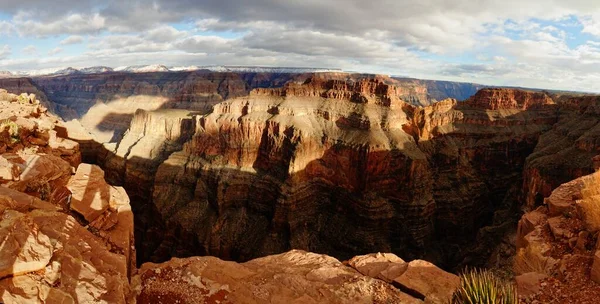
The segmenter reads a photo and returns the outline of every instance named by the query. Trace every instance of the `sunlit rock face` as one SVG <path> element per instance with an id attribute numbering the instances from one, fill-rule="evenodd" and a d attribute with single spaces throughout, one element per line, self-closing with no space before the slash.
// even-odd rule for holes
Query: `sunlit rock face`
<path id="1" fill-rule="evenodd" d="M 167 109 L 186 109 L 202 113 L 208 112 L 214 104 L 229 98 L 246 95 L 253 86 L 272 86 L 289 80 L 292 75 L 262 75 L 254 73 L 249 75 L 229 73 L 214 73 L 203 71 L 196 72 L 142 73 L 137 74 L 127 73 L 117 73 L 86 75 L 70 75 L 58 77 L 40 77 L 33 80 L 38 87 L 48 94 L 49 98 L 56 105 L 57 111 L 65 120 L 78 119 L 86 130 L 94 135 L 97 142 L 117 142 L 128 127 L 133 116 L 138 109 L 148 110 Z"/>
<path id="2" fill-rule="evenodd" d="M 348 79 L 315 77 L 301 82 L 294 82 L 277 89 L 256 89 L 246 97 L 233 98 L 215 105 L 211 114 L 194 116 L 194 133 L 179 151 L 170 154 L 155 171 L 138 165 L 139 171 L 153 175 L 152 207 L 155 213 L 147 216 L 145 240 L 137 246 L 151 248 L 141 260 L 161 261 L 171 256 L 214 255 L 227 259 L 246 260 L 295 248 L 324 253 L 343 259 L 371 251 L 394 252 L 409 259 L 424 257 L 450 267 L 467 261 L 493 246 L 494 241 L 477 234 L 480 228 L 491 225 L 501 230 L 510 216 L 493 216 L 496 211 L 516 207 L 525 158 L 533 151 L 539 137 L 557 121 L 556 107 L 551 99 L 540 98 L 512 90 L 485 90 L 463 104 L 449 99 L 424 108 L 416 108 L 403 100 L 402 91 L 380 78 Z M 129 132 L 133 133 L 139 126 L 132 125 Z"/>
<path id="3" fill-rule="evenodd" d="M 181 303 L 213 302 L 234 303 L 448 303 L 461 280 L 455 275 L 446 272 L 427 262 L 418 260 L 407 263 L 393 254 L 372 254 L 368 256 L 357 256 L 347 265 L 332 257 L 297 250 L 256 259 L 243 263 L 227 262 L 214 257 L 195 257 L 183 259 L 176 258 L 161 264 L 145 263 L 131 282 L 136 293 L 137 303 L 154 303 L 168 296 L 169 300 Z M 382 277 L 382 273 L 389 277 L 388 281 L 376 279 Z"/>
<path id="4" fill-rule="evenodd" d="M 50 113 L 33 94 L 16 95 L 0 89 L 0 244 L 0 302 L 5 303 L 129 303 L 129 277 L 135 269 L 134 222 L 128 197 L 123 188 L 110 186 L 106 183 L 102 169 L 93 165 L 81 164 L 81 156 L 78 143 L 65 138 L 68 134 L 62 120 Z"/>
<path id="5" fill-rule="evenodd" d="M 200 70 L 198 71 L 135 73 L 112 72 L 95 74 L 77 74 L 26 79 L 0 79 L 0 87 L 5 84 L 14 90 L 33 92 L 40 91 L 46 94 L 58 114 L 67 121 L 78 119 L 85 128 L 95 136 L 98 143 L 118 142 L 137 109 L 151 110 L 162 109 L 185 109 L 201 113 L 211 112 L 212 106 L 224 100 L 248 95 L 250 91 L 256 88 L 279 88 L 290 82 L 302 83 L 308 79 L 321 79 L 317 83 L 322 86 L 333 85 L 335 81 L 345 82 L 375 76 L 344 73 L 295 74 L 291 73 L 220 73 Z M 448 97 L 464 99 L 471 95 L 480 86 L 464 83 L 425 81 L 421 80 L 376 76 L 395 90 L 398 97 L 411 104 L 418 105 L 428 105 L 434 102 Z"/>
<path id="6" fill-rule="evenodd" d="M 561 97 L 560 102 L 545 93 L 506 89 L 483 89 L 465 102 L 448 99 L 424 107 L 445 94 L 467 95 L 474 87 L 380 76 L 339 73 L 307 74 L 213 73 L 197 71 L 172 73 L 81 75 L 33 79 L 60 106 L 63 115 L 80 118 L 83 129 L 106 144 L 93 146 L 81 141 L 85 155 L 106 169 L 106 178 L 128 189 L 137 218 L 138 248 L 144 248 L 140 261 L 161 261 L 173 256 L 212 254 L 228 259 L 243 260 L 296 248 L 326 253 L 342 259 L 375 250 L 396 252 L 409 259 L 425 257 L 446 267 L 478 262 L 493 245 L 500 232 L 511 227 L 511 217 L 520 201 L 534 202 L 559 184 L 556 175 L 565 174 L 564 180 L 590 171 L 594 140 L 572 140 L 573 144 L 561 143 L 579 149 L 578 163 L 564 173 L 547 164 L 546 138 L 560 130 L 557 126 L 586 112 L 584 103 Z"/>

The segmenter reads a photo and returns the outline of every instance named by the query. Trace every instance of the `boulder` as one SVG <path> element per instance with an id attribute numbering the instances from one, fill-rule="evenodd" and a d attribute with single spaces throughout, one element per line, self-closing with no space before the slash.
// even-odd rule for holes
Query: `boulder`
<path id="1" fill-rule="evenodd" d="M 240 303 L 406 303 L 422 303 L 422 301 L 402 292 L 391 285 L 379 280 L 361 274 L 352 268 L 344 265 L 336 259 L 329 256 L 295 250 L 286 253 L 259 258 L 245 263 L 239 263 L 224 261 L 214 257 L 195 257 L 183 259 L 176 258 L 161 264 L 145 263 L 139 270 L 137 275 L 132 279 L 133 289 L 137 291 L 137 303 L 141 304 L 168 301 L 180 303 L 217 303 L 221 302 Z"/>
<path id="2" fill-rule="evenodd" d="M 57 211 L 57 207 L 33 197 L 5 187 L 0 187 L 0 241 L 3 245 L 0 255 L 0 300 L 4 303 L 125 303 L 129 293 L 128 272 L 128 263 L 124 255 L 112 252 L 103 239 L 96 236 L 79 224 L 73 217 Z"/>
<path id="3" fill-rule="evenodd" d="M 99 167 L 95 165 L 85 164 L 80 164 L 74 176 L 73 175 L 66 186 L 72 192 L 71 209 L 79 213 L 89 222 L 93 221 L 106 211 L 110 207 L 111 192 L 111 188 L 104 179 L 104 171 Z"/>
<path id="4" fill-rule="evenodd" d="M 403 291 L 415 297 L 423 300 L 428 303 L 447 303 L 452 299 L 452 295 L 460 285 L 460 278 L 453 274 L 444 271 L 429 262 L 421 260 L 414 260 L 409 263 L 406 271 L 401 276 L 394 279 L 393 284 Z"/>
<path id="5" fill-rule="evenodd" d="M 525 273 L 515 277 L 515 281 L 517 286 L 518 295 L 522 297 L 527 297 L 536 294 L 540 289 L 540 282 L 544 279 L 548 277 L 546 274 L 542 274 L 534 272 L 528 272 L 530 273 Z"/>
<path id="6" fill-rule="evenodd" d="M 386 281 L 386 282 L 391 283 L 396 278 L 403 274 L 409 265 L 404 260 L 391 253 L 374 253 L 372 254 L 357 256 L 348 261 L 348 265 L 359 271 L 361 274 Z"/>

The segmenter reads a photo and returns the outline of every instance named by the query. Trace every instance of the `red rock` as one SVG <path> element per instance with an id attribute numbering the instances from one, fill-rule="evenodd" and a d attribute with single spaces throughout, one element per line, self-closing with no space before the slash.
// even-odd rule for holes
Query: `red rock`
<path id="1" fill-rule="evenodd" d="M 406 271 L 401 276 L 394 279 L 394 284 L 398 285 L 400 289 L 412 295 L 418 295 L 418 298 L 424 299 L 428 303 L 447 303 L 451 300 L 454 293 L 460 285 L 460 278 L 454 274 L 448 273 L 438 268 L 434 265 L 426 261 L 420 260 L 415 260 L 410 262 Z"/>
<path id="2" fill-rule="evenodd" d="M 593 281 L 600 284 L 600 250 L 596 250 L 593 256 L 593 263 L 591 268 L 590 277 Z"/>
<path id="3" fill-rule="evenodd" d="M 540 288 L 540 282 L 549 276 L 545 275 L 547 274 L 542 274 L 534 272 L 529 272 L 515 277 L 517 287 L 517 291 L 520 297 L 529 297 L 530 295 L 534 295 L 539 292 Z"/>
<path id="4" fill-rule="evenodd" d="M 574 236 L 573 233 L 563 227 L 564 225 L 563 217 L 551 217 L 553 218 L 548 218 L 547 222 L 553 235 L 556 240 L 567 240 Z"/>
<path id="5" fill-rule="evenodd" d="M 223 261 L 213 257 L 197 257 L 182 259 L 174 259 L 161 264 L 145 263 L 140 269 L 137 275 L 132 279 L 133 289 L 137 291 L 137 303 L 154 303 L 160 300 L 161 296 L 168 295 L 169 299 L 183 303 L 227 301 L 234 303 L 421 303 L 423 302 L 403 293 L 389 284 L 361 274 L 352 268 L 345 266 L 333 257 L 295 250 L 286 253 L 257 259 L 241 264 Z"/>
<path id="6" fill-rule="evenodd" d="M 357 270 L 364 275 L 383 280 L 389 283 L 393 282 L 397 277 L 401 276 L 408 267 L 408 263 L 395 255 L 390 253 L 378 253 L 354 257 L 348 261 L 348 265 Z"/>
<path id="7" fill-rule="evenodd" d="M 543 92 L 537 92 L 507 89 L 500 89 L 486 88 L 478 91 L 475 95 L 465 102 L 466 104 L 471 106 L 493 110 L 504 109 L 519 109 L 524 110 L 554 104 L 554 102 L 550 96 Z"/>
<path id="8" fill-rule="evenodd" d="M 546 220 L 547 216 L 547 208 L 541 207 L 533 211 L 525 213 L 518 222 L 516 244 L 517 248 L 522 248 L 526 246 L 525 236 L 535 230 L 535 227 L 541 224 Z"/>

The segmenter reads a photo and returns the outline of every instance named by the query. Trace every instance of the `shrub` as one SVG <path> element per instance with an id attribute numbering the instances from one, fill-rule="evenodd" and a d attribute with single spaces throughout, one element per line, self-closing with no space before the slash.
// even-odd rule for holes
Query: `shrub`
<path id="1" fill-rule="evenodd" d="M 514 259 L 513 269 L 516 274 L 522 274 L 531 272 L 535 272 L 543 274 L 546 273 L 547 275 L 551 265 L 548 257 L 543 255 L 541 245 L 533 243 L 526 246 L 528 247 L 518 249 L 518 250 Z"/>
<path id="2" fill-rule="evenodd" d="M 584 215 L 584 219 L 586 223 L 587 228 L 592 231 L 596 231 L 600 230 L 600 174 L 593 174 L 590 179 L 584 179 L 584 186 L 581 192 L 582 198 L 578 203 L 583 210 Z"/>
<path id="3" fill-rule="evenodd" d="M 0 133 L 8 128 L 8 132 L 12 143 L 18 142 L 20 140 L 19 135 L 19 126 L 14 122 L 8 119 L 4 119 L 6 120 L 0 121 Z"/>
<path id="4" fill-rule="evenodd" d="M 491 272 L 487 270 L 469 270 L 461 274 L 461 285 L 458 290 L 453 294 L 452 304 L 509 304 L 518 303 L 518 299 L 517 292 L 513 284 L 507 281 L 500 279 Z"/>

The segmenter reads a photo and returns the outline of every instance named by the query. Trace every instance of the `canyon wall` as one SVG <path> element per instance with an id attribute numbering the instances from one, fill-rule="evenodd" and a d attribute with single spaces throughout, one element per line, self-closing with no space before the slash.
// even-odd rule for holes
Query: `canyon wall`
<path id="1" fill-rule="evenodd" d="M 0 241 L 0 301 L 7 304 L 24 303 L 268 303 L 447 303 L 460 282 L 458 277 L 422 260 L 406 261 L 391 253 L 380 253 L 357 256 L 342 262 L 330 256 L 295 250 L 242 263 L 224 261 L 215 257 L 176 258 L 161 264 L 145 263 L 138 270 L 134 252 L 145 249 L 134 247 L 134 219 L 128 195 L 123 188 L 110 185 L 105 180 L 105 173 L 99 166 L 81 163 L 80 145 L 62 136 L 69 136 L 69 128 L 57 117 L 53 115 L 31 94 L 16 95 L 0 89 Z M 107 168 L 117 176 L 118 170 L 127 178 L 124 183 L 147 187 L 152 183 L 151 177 L 142 175 L 141 167 L 154 168 L 159 164 L 149 160 L 167 158 L 164 154 L 180 149 L 182 143 L 190 138 L 196 127 L 186 110 L 165 110 L 150 112 L 138 110 L 131 127 L 121 142 L 128 151 L 117 149 L 115 155 L 106 155 Z M 132 192 L 132 198 L 139 198 L 144 193 Z"/>
<path id="2" fill-rule="evenodd" d="M 594 100 L 590 96 L 562 98 L 558 103 L 546 93 L 507 89 L 484 89 L 462 103 L 450 98 L 422 108 L 434 100 L 431 94 L 465 96 L 477 86 L 342 73 L 294 74 L 220 73 L 197 71 L 170 73 L 77 75 L 35 78 L 36 85 L 44 90 L 66 118 L 78 118 L 97 144 L 84 148 L 84 158 L 100 164 L 106 171 L 106 179 L 128 189 L 136 219 L 136 239 L 140 261 L 163 261 L 173 256 L 212 255 L 243 261 L 296 248 L 328 254 L 342 259 L 376 250 L 397 253 L 409 259 L 424 257 L 446 267 L 481 263 L 505 231 L 512 229 L 521 201 L 531 206 L 563 181 L 590 172 L 595 151 L 593 131 L 585 141 L 569 127 L 580 117 L 594 121 Z M 564 149 L 579 149 L 569 171 L 551 165 L 556 137 Z M 581 132 L 589 132 L 580 124 Z"/>
<path id="3" fill-rule="evenodd" d="M 452 98 L 465 99 L 474 92 L 469 84 L 447 82 L 421 81 L 410 79 L 399 79 L 381 76 L 341 73 L 293 74 L 287 73 L 220 73 L 203 70 L 193 71 L 140 73 L 120 73 L 116 72 L 95 74 L 79 74 L 26 78 L 14 78 L 0 79 L 0 85 L 17 92 L 23 90 L 44 92 L 53 103 L 53 110 L 67 121 L 77 119 L 101 143 L 119 141 L 120 137 L 128 127 L 132 117 L 137 109 L 151 110 L 162 109 L 185 109 L 201 113 L 208 113 L 214 104 L 230 98 L 246 96 L 255 88 L 278 88 L 290 83 L 300 84 L 309 79 L 321 78 L 330 81 L 352 82 L 357 79 L 378 77 L 397 91 L 398 96 L 407 102 L 416 105 L 427 105 L 444 98 Z"/>
<path id="4" fill-rule="evenodd" d="M 378 77 L 348 80 L 315 77 L 273 89 L 255 89 L 247 96 L 230 99 L 215 105 L 211 114 L 186 116 L 172 110 L 138 112 L 125 136 L 103 166 L 129 189 L 140 194 L 139 210 L 147 210 L 141 217 L 139 248 L 145 248 L 140 260 L 162 261 L 172 256 L 211 255 L 242 261 L 295 248 L 324 253 L 343 259 L 373 251 L 394 252 L 411 259 L 424 257 L 447 267 L 481 262 L 480 255 L 492 248 L 497 240 L 515 222 L 525 160 L 533 151 L 541 134 L 551 129 L 558 120 L 558 106 L 544 94 L 501 89 L 485 89 L 464 103 L 449 99 L 424 108 L 414 107 L 403 100 L 397 89 Z M 163 154 L 125 154 L 131 150 L 146 151 L 148 146 L 142 142 L 175 143 Z M 163 130 L 179 130 L 168 136 Z M 138 183 L 139 176 L 152 177 Z M 154 116 L 163 117 L 159 124 Z"/>

